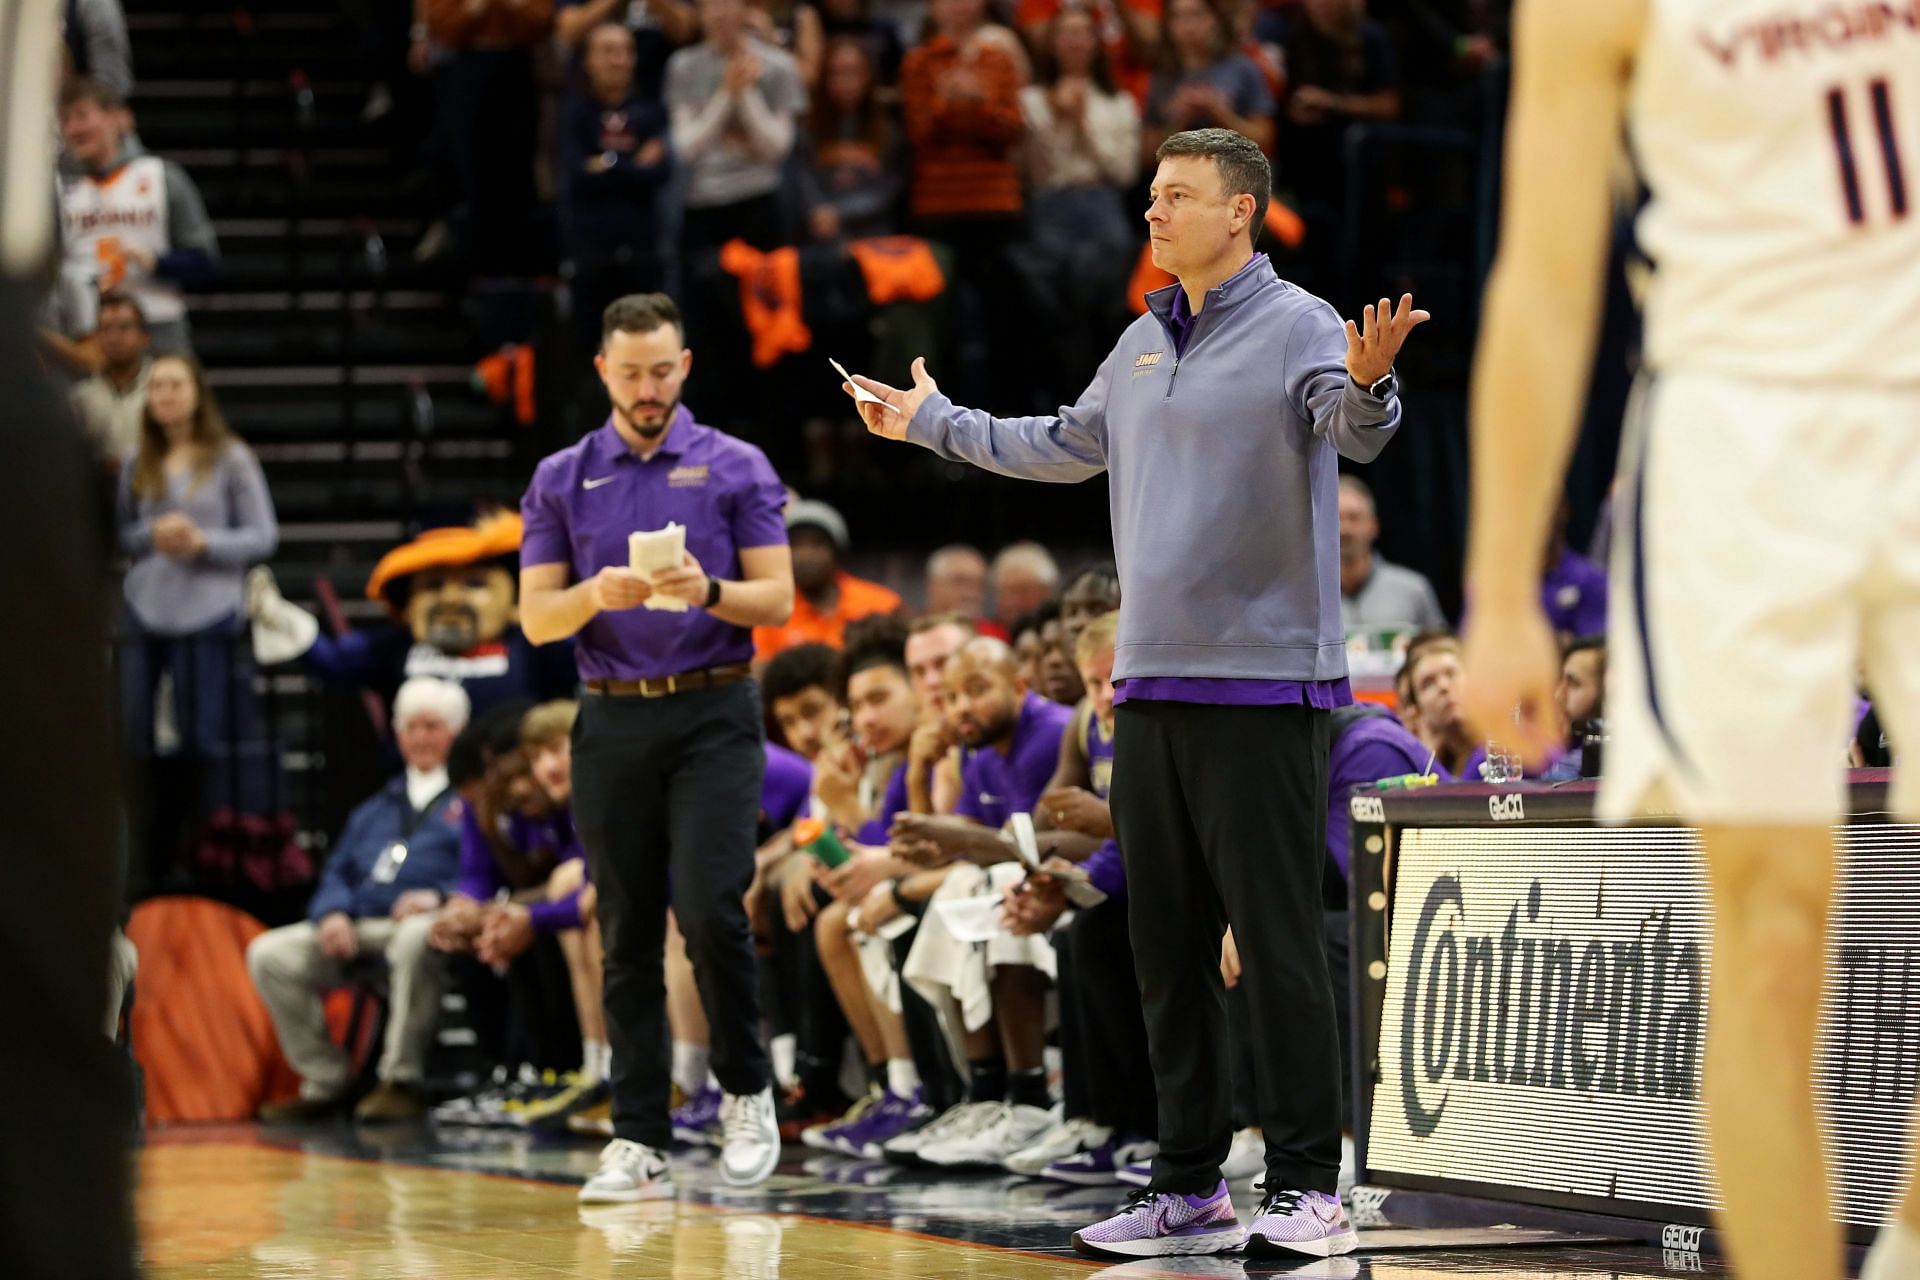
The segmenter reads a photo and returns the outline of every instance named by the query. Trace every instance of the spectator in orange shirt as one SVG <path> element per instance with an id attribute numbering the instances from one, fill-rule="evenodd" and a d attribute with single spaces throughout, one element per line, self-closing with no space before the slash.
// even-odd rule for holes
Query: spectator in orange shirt
<path id="1" fill-rule="evenodd" d="M 764 663 L 787 648 L 812 641 L 840 648 L 847 624 L 866 616 L 898 612 L 903 600 L 889 588 L 847 573 L 839 566 L 851 547 L 846 522 L 832 506 L 816 500 L 798 499 L 789 502 L 785 517 L 792 552 L 796 592 L 793 612 L 787 623 L 777 627 L 759 627 L 754 630 L 756 661 Z"/>

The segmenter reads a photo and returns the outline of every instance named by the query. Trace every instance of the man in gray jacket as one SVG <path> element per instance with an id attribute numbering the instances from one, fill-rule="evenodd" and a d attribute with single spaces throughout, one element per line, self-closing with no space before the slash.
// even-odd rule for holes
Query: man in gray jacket
<path id="1" fill-rule="evenodd" d="M 1148 219 L 1154 261 L 1180 282 L 1148 296 L 1150 311 L 1127 329 L 1077 404 L 1053 416 L 1003 419 L 952 404 L 916 360 L 911 390 L 856 380 L 885 403 L 859 405 L 870 431 L 1008 475 L 1070 484 L 1107 470 L 1123 601 L 1116 651 L 1116 753 L 1112 803 L 1134 911 L 1130 925 L 1159 1100 L 1161 1148 L 1150 1184 L 1113 1217 L 1075 1233 L 1080 1252 L 1133 1257 L 1249 1250 L 1348 1253 L 1356 1239 L 1335 1194 L 1340 1151 L 1339 1051 L 1320 923 L 1330 709 L 1350 701 L 1340 609 L 1336 453 L 1365 462 L 1378 455 L 1401 421 L 1392 362 L 1422 312 L 1383 300 L 1344 326 L 1331 306 L 1279 278 L 1251 243 L 1271 190 L 1268 161 L 1250 139 L 1226 129 L 1177 133 L 1160 148 Z M 1232 1136 L 1220 938 L 1233 925 L 1253 1014 L 1261 1119 L 1267 1145 L 1266 1198 L 1248 1233 L 1238 1228 L 1220 1168 Z"/>

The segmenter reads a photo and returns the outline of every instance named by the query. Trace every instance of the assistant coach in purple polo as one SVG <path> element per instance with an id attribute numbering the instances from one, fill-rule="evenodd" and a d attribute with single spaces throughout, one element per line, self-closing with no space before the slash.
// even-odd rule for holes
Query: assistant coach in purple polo
<path id="1" fill-rule="evenodd" d="M 1393 359 L 1424 313 L 1384 300 L 1344 327 L 1331 305 L 1282 280 L 1251 244 L 1270 195 L 1270 166 L 1254 142 L 1228 129 L 1179 132 L 1161 146 L 1147 215 L 1153 260 L 1179 282 L 1148 296 L 1150 311 L 1128 327 L 1078 402 L 1055 416 L 1000 418 L 952 404 L 916 360 L 910 390 L 860 380 L 889 406 L 861 405 L 869 429 L 1005 475 L 1073 483 L 1107 470 L 1122 598 L 1115 665 L 1117 714 L 1112 806 L 1129 890 L 1130 926 L 1159 1101 L 1161 1146 L 1151 1185 L 1116 1215 L 1073 1236 L 1081 1252 L 1134 1257 L 1223 1251 L 1348 1253 L 1356 1239 L 1335 1195 L 1340 1151 L 1340 1056 L 1320 919 L 1331 709 L 1350 702 L 1341 615 L 1336 454 L 1367 462 L 1378 454 L 1401 422 Z M 1231 1138 L 1226 1017 L 1218 954 L 1226 925 L 1235 927 L 1253 1020 L 1260 1119 L 1267 1142 L 1266 1200 L 1243 1237 L 1219 1172 Z"/>
<path id="2" fill-rule="evenodd" d="M 783 624 L 792 610 L 794 587 L 783 513 L 786 493 L 760 449 L 696 422 L 680 397 L 692 363 L 678 309 L 664 294 L 618 298 L 604 313 L 602 346 L 595 363 L 613 404 L 608 423 L 540 463 L 522 502 L 520 624 L 536 644 L 573 637 L 583 693 L 573 735 L 573 817 L 590 861 L 605 949 L 604 1000 L 612 1052 L 613 1139 L 580 1197 L 594 1203 L 671 1197 L 669 1087 L 663 953 L 669 904 L 684 936 L 711 1033 L 711 1066 L 724 1092 L 721 1174 L 733 1186 L 766 1179 L 780 1154 L 767 1055 L 761 1041 L 756 960 L 743 900 L 752 878 L 764 758 L 761 705 L 750 670 L 753 626 Z M 661 529 L 671 521 L 685 527 L 686 553 L 680 569 L 645 580 L 629 570 L 629 533 Z M 644 607 L 652 596 L 684 601 L 684 613 Z"/>

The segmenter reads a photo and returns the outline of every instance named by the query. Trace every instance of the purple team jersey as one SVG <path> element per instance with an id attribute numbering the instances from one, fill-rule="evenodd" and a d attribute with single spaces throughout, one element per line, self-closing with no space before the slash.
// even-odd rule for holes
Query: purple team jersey
<path id="1" fill-rule="evenodd" d="M 1554 631 L 1581 636 L 1605 633 L 1607 617 L 1607 580 L 1604 571 L 1590 561 L 1566 549 L 1558 560 L 1548 571 L 1542 583 L 1542 601 L 1544 610 Z"/>
<path id="2" fill-rule="evenodd" d="M 543 850 L 553 855 L 556 865 L 585 856 L 568 810 L 564 809 L 539 819 L 509 813 L 498 835 L 509 845 L 526 856 Z M 458 893 L 483 904 L 491 903 L 503 890 L 512 889 L 480 827 L 472 806 L 463 806 Z M 530 921 L 537 933 L 549 933 L 581 927 L 578 891 L 560 900 L 528 903 Z"/>
<path id="3" fill-rule="evenodd" d="M 890 775 L 880 806 L 876 814 L 855 833 L 855 839 L 862 844 L 884 847 L 889 843 L 891 825 L 896 815 L 907 810 L 909 803 L 907 777 L 907 763 L 903 761 Z"/>
<path id="4" fill-rule="evenodd" d="M 1074 715 L 1072 709 L 1054 704 L 1029 691 L 1023 699 L 1008 753 L 991 746 L 974 751 L 963 772 L 961 791 L 954 813 L 994 828 L 1000 828 L 1014 812 L 1030 812 L 1051 779 L 1058 760 L 1060 741 Z"/>
<path id="5" fill-rule="evenodd" d="M 1104 801 L 1110 798 L 1114 742 L 1113 735 L 1103 730 L 1096 715 L 1090 714 L 1087 719 L 1082 745 L 1087 759 L 1091 792 Z M 1124 869 L 1116 842 L 1109 838 L 1080 864 L 1093 884 L 1112 899 L 1123 898 L 1125 890 Z"/>
<path id="6" fill-rule="evenodd" d="M 565 564 L 572 582 L 586 581 L 605 567 L 629 564 L 628 534 L 678 523 L 686 529 L 686 547 L 708 574 L 721 579 L 740 579 L 740 549 L 787 544 L 784 522 L 785 491 L 763 453 L 750 444 L 693 421 L 691 411 L 681 405 L 653 456 L 643 461 L 627 447 L 611 422 L 541 462 L 521 502 L 524 527 L 520 556 L 522 565 Z M 596 615 L 577 635 L 576 658 L 581 679 L 657 678 L 719 665 L 750 662 L 754 654 L 750 629 L 727 623 L 698 608 L 679 613 L 638 608 Z"/>
<path id="7" fill-rule="evenodd" d="M 812 778 L 811 767 L 804 757 L 786 748 L 769 742 L 764 744 L 765 762 L 761 800 L 762 818 L 768 832 L 783 831 L 805 812 L 810 793 Z"/>
<path id="8" fill-rule="evenodd" d="M 1326 847 L 1344 877 L 1349 875 L 1350 851 L 1349 845 L 1350 823 L 1348 800 L 1354 787 L 1392 777 L 1427 772 L 1431 751 L 1391 715 L 1371 715 L 1354 721 L 1333 743 L 1329 760 L 1329 797 Z M 1430 768 L 1444 781 L 1449 780 L 1445 769 L 1434 763 Z"/>

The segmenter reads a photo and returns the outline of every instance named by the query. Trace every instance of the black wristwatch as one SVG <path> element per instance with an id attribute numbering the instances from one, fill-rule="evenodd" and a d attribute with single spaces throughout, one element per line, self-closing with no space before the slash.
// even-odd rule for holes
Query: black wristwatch
<path id="1" fill-rule="evenodd" d="M 1363 388 L 1367 394 L 1377 399 L 1383 400 L 1393 395 L 1397 390 L 1398 383 L 1394 371 L 1390 370 L 1379 379 Z"/>
<path id="2" fill-rule="evenodd" d="M 711 609 L 720 602 L 721 595 L 721 579 L 709 576 L 709 587 L 704 608 Z"/>

